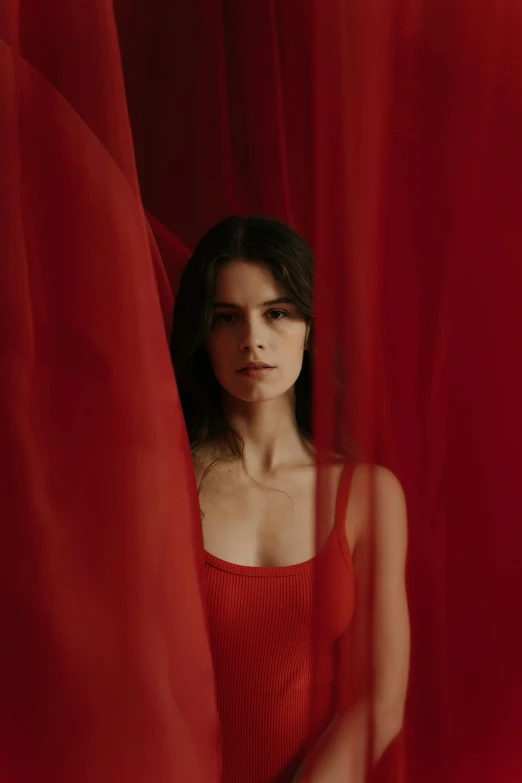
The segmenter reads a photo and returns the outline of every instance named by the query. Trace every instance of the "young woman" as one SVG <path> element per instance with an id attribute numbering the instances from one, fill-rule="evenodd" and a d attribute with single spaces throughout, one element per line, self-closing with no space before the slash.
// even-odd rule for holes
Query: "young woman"
<path id="1" fill-rule="evenodd" d="M 222 734 L 223 783 L 288 783 L 302 779 L 305 756 L 311 755 L 305 778 L 313 783 L 359 783 L 364 779 L 370 723 L 374 761 L 401 730 L 408 674 L 409 632 L 404 574 L 406 549 L 406 513 L 402 489 L 392 474 L 381 468 L 331 461 L 332 517 L 327 542 L 316 557 L 315 512 L 316 469 L 312 436 L 311 355 L 313 338 L 313 255 L 305 240 L 288 226 L 269 219 L 231 217 L 212 228 L 200 242 L 183 273 L 174 311 L 172 354 L 197 477 L 205 548 L 207 601 Z M 344 640 L 354 633 L 354 598 L 364 587 L 370 540 L 370 517 L 373 561 L 372 666 L 375 674 L 371 703 L 361 688 L 350 710 L 336 717 L 338 656 Z M 329 606 L 322 612 L 320 631 L 313 621 L 314 573 L 320 563 L 328 581 Z M 370 516 L 371 486 L 374 499 Z"/>

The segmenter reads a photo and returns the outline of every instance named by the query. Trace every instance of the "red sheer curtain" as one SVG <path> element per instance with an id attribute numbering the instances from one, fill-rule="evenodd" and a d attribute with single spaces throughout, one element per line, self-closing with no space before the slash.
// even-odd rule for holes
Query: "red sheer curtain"
<path id="1" fill-rule="evenodd" d="M 522 540 L 519 509 L 522 323 L 519 306 L 522 104 L 520 62 L 522 10 L 517 0 L 350 0 L 286 1 L 195 0 L 189 5 L 158 0 L 149 6 L 117 0 L 114 5 L 142 196 L 152 221 L 146 225 L 138 191 L 111 3 L 98 0 L 82 8 L 57 0 L 11 2 L 1 10 L 2 170 L 9 199 L 2 198 L 2 431 L 5 444 L 2 474 L 2 677 L 0 770 L 5 780 L 217 781 L 217 730 L 211 669 L 198 577 L 200 544 L 190 463 L 164 336 L 172 295 L 186 252 L 209 225 L 230 212 L 267 214 L 291 222 L 313 242 L 317 256 L 317 431 L 323 455 L 341 430 L 354 430 L 368 455 L 396 471 L 407 493 L 410 521 L 409 592 L 413 637 L 412 671 L 405 733 L 380 768 L 387 780 L 513 783 L 521 778 L 522 636 L 517 626 Z M 344 367 L 343 394 L 334 387 L 333 365 Z"/>
<path id="2" fill-rule="evenodd" d="M 1 164 L 0 353 L 1 360 L 0 595 L 2 641 L 0 647 L 0 778 L 7 783 L 122 783 L 218 780 L 217 727 L 212 673 L 199 580 L 199 517 L 185 431 L 169 357 L 156 280 L 167 297 L 159 254 L 148 231 L 139 195 L 112 6 L 103 0 L 80 5 L 58 1 L 3 3 L 0 13 Z"/>
<path id="3" fill-rule="evenodd" d="M 518 210 L 521 202 L 522 162 L 517 140 L 522 137 L 522 98 L 518 54 L 522 41 L 522 10 L 516 0 L 474 3 L 457 0 L 369 0 L 269 3 L 225 0 L 182 5 L 157 1 L 147 14 L 117 11 L 129 102 L 145 203 L 188 246 L 214 221 L 233 211 L 266 213 L 290 222 L 313 241 L 317 255 L 317 435 L 324 454 L 341 428 L 354 427 L 367 452 L 396 472 L 407 493 L 410 522 L 409 591 L 413 637 L 412 671 L 405 736 L 399 751 L 388 758 L 388 773 L 415 781 L 515 780 L 522 775 L 522 755 L 517 746 L 520 712 L 522 636 L 516 624 L 522 528 L 519 524 L 520 424 L 522 326 L 517 298 L 522 280 Z M 346 364 L 344 397 L 336 398 L 333 363 Z"/>
<path id="4" fill-rule="evenodd" d="M 517 2 L 392 2 L 243 3 L 231 1 L 193 4 L 188 9 L 157 2 L 147 16 L 126 17 L 119 27 L 140 171 L 146 205 L 189 245 L 214 221 L 235 210 L 266 213 L 290 221 L 315 243 L 318 271 L 317 429 L 320 447 L 326 452 L 340 426 L 354 423 L 366 450 L 397 473 L 407 491 L 410 519 L 409 592 L 413 631 L 412 675 L 402 760 L 394 758 L 391 769 L 414 780 L 513 780 L 522 773 L 515 737 L 521 717 L 516 705 L 522 684 L 518 663 L 522 642 L 515 620 L 520 582 L 517 571 L 522 532 L 518 523 L 518 495 L 521 371 L 517 362 L 522 336 L 516 293 L 521 281 L 518 219 L 522 162 L 516 141 L 522 129 L 521 78 L 516 66 L 522 35 L 522 13 Z M 332 368 L 335 360 L 349 364 L 345 398 L 336 401 Z"/>

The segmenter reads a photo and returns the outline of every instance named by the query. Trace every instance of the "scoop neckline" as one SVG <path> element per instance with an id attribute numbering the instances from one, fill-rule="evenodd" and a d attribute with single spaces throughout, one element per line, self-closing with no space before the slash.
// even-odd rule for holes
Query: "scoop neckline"
<path id="1" fill-rule="evenodd" d="M 252 566 L 233 563 L 222 559 L 204 549 L 204 558 L 206 563 L 214 568 L 234 574 L 257 577 L 285 577 L 312 570 L 318 559 L 323 557 L 332 543 L 333 539 L 337 536 L 342 550 L 349 564 L 352 564 L 352 554 L 346 540 L 346 553 L 343 543 L 346 537 L 340 534 L 339 526 L 344 527 L 344 518 L 342 511 L 347 503 L 351 487 L 353 468 L 345 466 L 341 474 L 334 514 L 334 523 L 321 550 L 308 560 L 299 563 L 283 566 Z"/>
<path id="2" fill-rule="evenodd" d="M 261 577 L 284 577 L 311 570 L 314 564 L 317 559 L 317 555 L 305 561 L 299 563 L 282 566 L 254 566 L 238 564 L 226 561 L 204 550 L 204 554 L 206 563 L 220 570 L 235 574 L 248 576 Z M 329 541 L 332 536 L 330 535 L 323 550 L 328 546 Z"/>
<path id="3" fill-rule="evenodd" d="M 342 549 L 344 550 L 343 543 L 343 539 L 336 521 L 329 533 L 327 538 L 321 550 L 308 560 L 299 563 L 282 566 L 254 566 L 238 564 L 226 561 L 204 550 L 205 561 L 211 566 L 223 571 L 239 575 L 258 577 L 285 577 L 312 570 L 319 558 L 324 557 L 331 546 L 334 538 L 337 538 Z M 351 552 L 349 552 L 349 560 L 351 560 Z"/>

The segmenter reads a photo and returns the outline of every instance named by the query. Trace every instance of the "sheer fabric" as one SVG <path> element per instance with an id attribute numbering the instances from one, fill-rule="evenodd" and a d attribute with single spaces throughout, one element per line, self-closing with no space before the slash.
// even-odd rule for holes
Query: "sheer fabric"
<path id="1" fill-rule="evenodd" d="M 211 223 L 232 212 L 268 214 L 291 223 L 313 243 L 317 255 L 316 422 L 320 465 L 333 447 L 348 450 L 353 439 L 366 457 L 391 467 L 406 489 L 410 520 L 409 592 L 413 637 L 412 673 L 404 736 L 391 748 L 378 773 L 389 780 L 512 782 L 521 778 L 522 637 L 518 624 L 522 538 L 519 508 L 522 325 L 519 305 L 522 102 L 519 54 L 522 37 L 522 10 L 517 0 L 471 3 L 464 0 L 290 0 L 284 3 L 231 0 L 131 3 L 103 0 L 73 6 L 65 0 L 5 0 L 0 10 L 1 168 L 2 172 L 0 294 L 2 384 L 1 559 L 0 774 L 7 781 L 219 781 L 219 730 L 201 584 L 201 547 L 195 486 L 166 344 L 173 291 L 188 250 Z M 325 520 L 326 499 L 319 484 L 318 535 Z"/>
<path id="2" fill-rule="evenodd" d="M 111 3 L 97 2 L 81 6 L 67 2 L 12 3 L 2 5 L 1 18 L 1 264 L 1 513 L 0 778 L 9 783 L 210 781 L 218 779 L 218 727 L 213 692 L 213 678 L 199 578 L 199 519 L 186 436 L 172 372 L 153 261 L 159 251 L 151 245 L 138 188 Z"/>

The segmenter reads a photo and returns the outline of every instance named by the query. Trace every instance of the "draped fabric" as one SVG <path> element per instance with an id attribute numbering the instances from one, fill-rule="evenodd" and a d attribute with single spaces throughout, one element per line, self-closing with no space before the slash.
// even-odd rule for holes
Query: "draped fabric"
<path id="1" fill-rule="evenodd" d="M 519 222 L 522 182 L 521 6 L 517 0 L 285 0 L 195 0 L 191 3 L 94 0 L 74 5 L 63 0 L 5 0 L 0 10 L 1 167 L 0 358 L 2 365 L 1 576 L 0 777 L 8 781 L 179 781 L 212 783 L 219 780 L 219 735 L 201 582 L 201 546 L 195 486 L 166 340 L 177 279 L 189 250 L 212 223 L 232 212 L 265 214 L 290 222 L 313 243 L 316 255 L 315 423 L 320 462 L 344 434 L 354 436 L 366 456 L 391 468 L 403 483 L 409 506 L 408 584 L 413 638 L 412 665 L 405 731 L 381 764 L 381 775 L 391 781 L 514 783 L 521 778 L 522 635 L 518 625 L 522 539 L 519 498 L 522 379 L 521 250 Z M 318 529 L 327 507 L 319 484 Z"/>
<path id="2" fill-rule="evenodd" d="M 199 579 L 198 512 L 187 439 L 172 372 L 157 283 L 166 280 L 157 247 L 148 231 L 138 188 L 112 8 L 109 2 L 78 4 L 57 1 L 3 4 L 1 15 L 1 277 L 1 512 L 0 779 L 9 783 L 132 783 L 143 781 L 199 783 L 218 779 L 218 726 L 213 695 L 213 676 Z"/>

